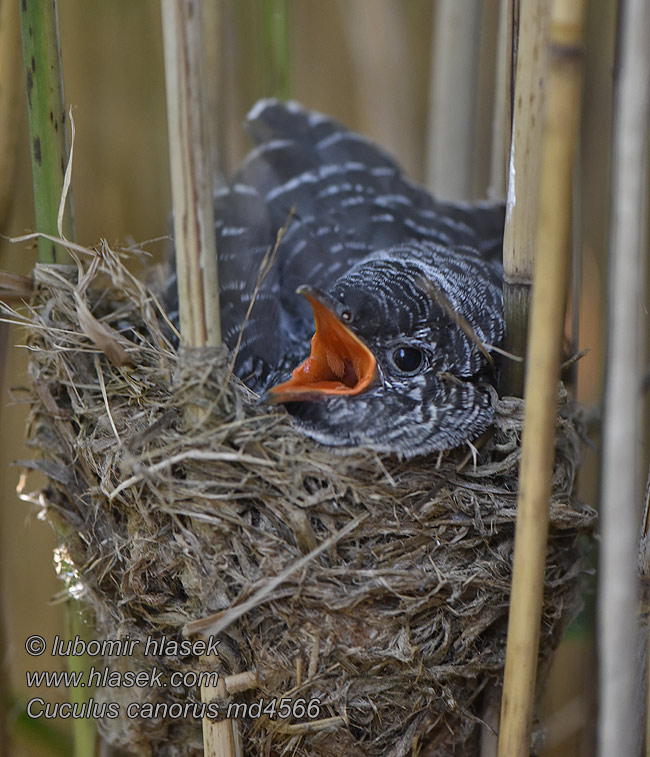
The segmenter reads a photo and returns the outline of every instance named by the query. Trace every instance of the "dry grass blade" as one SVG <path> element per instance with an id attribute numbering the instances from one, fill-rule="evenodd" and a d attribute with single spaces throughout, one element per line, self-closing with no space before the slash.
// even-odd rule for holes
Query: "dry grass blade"
<path id="1" fill-rule="evenodd" d="M 115 366 L 120 367 L 134 365 L 134 360 L 127 354 L 126 347 L 135 349 L 135 345 L 130 342 L 117 331 L 108 325 L 99 321 L 93 314 L 87 304 L 85 295 L 90 282 L 95 278 L 100 259 L 99 257 L 93 257 L 87 269 L 85 269 L 79 257 L 67 244 L 67 240 L 62 240 L 68 252 L 77 265 L 78 273 L 78 283 L 72 287 L 80 326 L 89 339 L 102 351 Z M 67 282 L 62 276 L 61 280 Z"/>
<path id="2" fill-rule="evenodd" d="M 232 607 L 227 611 L 194 621 L 184 627 L 184 634 L 189 635 L 200 632 L 204 634 L 217 635 L 240 617 L 270 598 L 274 590 L 295 573 L 303 569 L 322 552 L 332 547 L 351 533 L 366 519 L 367 515 L 362 515 L 353 520 L 342 529 L 323 542 L 309 553 L 288 567 L 278 575 L 268 581 L 249 599 L 242 603 Z"/>
<path id="3" fill-rule="evenodd" d="M 457 312 L 453 305 L 443 291 L 432 282 L 424 279 L 420 279 L 420 284 L 431 293 L 434 300 L 440 307 L 448 318 L 460 328 L 460 329 L 479 350 L 493 370 L 495 369 L 494 361 L 492 357 L 489 353 L 486 346 L 478 336 L 469 322 L 461 314 Z"/>
<path id="4" fill-rule="evenodd" d="M 80 325 L 83 331 L 88 337 L 108 358 L 115 366 L 120 367 L 134 365 L 133 359 L 129 357 L 123 345 L 125 339 L 114 329 L 102 323 L 93 315 L 82 297 L 75 291 L 75 298 Z"/>
<path id="5" fill-rule="evenodd" d="M 278 231 L 275 243 L 266 252 L 261 262 L 256 281 L 245 316 L 240 329 L 236 343 L 232 351 L 232 357 L 227 379 L 229 380 L 233 373 L 235 364 L 242 342 L 244 330 L 249 321 L 254 306 L 259 294 L 262 284 L 275 263 L 278 248 L 288 228 L 295 211 L 292 207 L 286 222 L 282 228 Z"/>

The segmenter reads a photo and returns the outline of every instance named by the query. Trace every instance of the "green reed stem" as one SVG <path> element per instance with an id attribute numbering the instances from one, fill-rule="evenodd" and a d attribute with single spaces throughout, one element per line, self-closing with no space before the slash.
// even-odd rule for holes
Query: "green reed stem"
<path id="1" fill-rule="evenodd" d="M 20 0 L 23 55 L 26 82 L 30 143 L 37 231 L 58 236 L 57 219 L 65 172 L 69 154 L 66 131 L 66 118 L 59 39 L 56 0 Z M 70 259 L 62 247 L 44 239 L 39 239 L 39 262 L 66 262 Z M 74 227 L 71 196 L 69 194 L 62 226 L 63 235 L 70 240 L 74 239 Z"/>

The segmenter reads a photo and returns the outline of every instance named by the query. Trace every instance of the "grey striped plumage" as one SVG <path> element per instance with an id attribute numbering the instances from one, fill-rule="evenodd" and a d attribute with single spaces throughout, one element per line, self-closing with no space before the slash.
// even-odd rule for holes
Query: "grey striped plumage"
<path id="1" fill-rule="evenodd" d="M 374 144 L 323 115 L 306 111 L 297 104 L 268 100 L 259 102 L 247 117 L 247 128 L 258 145 L 239 168 L 230 185 L 217 191 L 215 201 L 223 334 L 228 347 L 235 347 L 252 297 L 261 263 L 280 229 L 287 226 L 272 268 L 262 284 L 243 334 L 235 371 L 260 394 L 283 379 L 307 356 L 315 322 L 308 302 L 294 292 L 302 284 L 322 293 L 340 317 L 344 312 L 346 327 L 368 347 L 376 359 L 375 375 L 367 389 L 353 396 L 311 395 L 308 401 L 291 401 L 285 404 L 300 429 L 322 443 L 334 446 L 363 445 L 408 456 L 450 448 L 477 437 L 489 424 L 494 411 L 488 384 L 493 377 L 480 344 L 497 346 L 503 334 L 500 255 L 504 210 L 495 206 L 443 204 L 404 177 L 396 164 Z M 412 363 L 422 359 L 416 370 L 400 370 L 394 358 L 406 355 Z"/>

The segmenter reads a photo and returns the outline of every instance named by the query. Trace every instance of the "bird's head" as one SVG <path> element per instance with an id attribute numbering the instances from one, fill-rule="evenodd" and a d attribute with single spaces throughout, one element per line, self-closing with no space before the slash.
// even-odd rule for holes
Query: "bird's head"
<path id="1" fill-rule="evenodd" d="M 463 305 L 454 298 L 473 294 L 432 281 L 430 266 L 417 259 L 405 260 L 403 254 L 392 258 L 387 252 L 356 266 L 324 292 L 305 285 L 298 290 L 312 305 L 316 327 L 309 356 L 294 369 L 289 379 L 269 389 L 267 400 L 286 404 L 300 428 L 324 444 L 335 446 L 365 445 L 381 451 L 396 452 L 407 457 L 453 447 L 482 433 L 493 415 L 490 391 L 484 381 L 486 360 L 476 340 L 494 344 L 501 337 L 500 294 L 497 287 L 487 293 L 487 300 L 497 306 L 492 328 L 484 328 L 480 303 L 486 300 L 484 291 L 469 311 L 478 315 L 478 323 L 468 325 L 478 339 L 472 339 L 439 299 L 457 309 L 460 320 L 466 323 Z"/>

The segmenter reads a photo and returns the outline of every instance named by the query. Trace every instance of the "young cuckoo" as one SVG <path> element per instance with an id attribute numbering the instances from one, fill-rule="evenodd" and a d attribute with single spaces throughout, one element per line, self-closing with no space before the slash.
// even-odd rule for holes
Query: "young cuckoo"
<path id="1" fill-rule="evenodd" d="M 215 192 L 216 225 L 223 338 L 231 350 L 239 346 L 235 366 L 237 374 L 268 401 L 284 404 L 300 430 L 327 446 L 366 446 L 406 457 L 452 448 L 477 437 L 492 420 L 495 373 L 489 350 L 500 343 L 504 328 L 500 263 L 504 216 L 503 207 L 486 204 L 453 204 L 436 201 L 422 188 L 405 178 L 396 163 L 373 143 L 334 120 L 291 103 L 263 100 L 250 111 L 245 124 L 257 146 L 242 163 L 229 185 Z"/>

